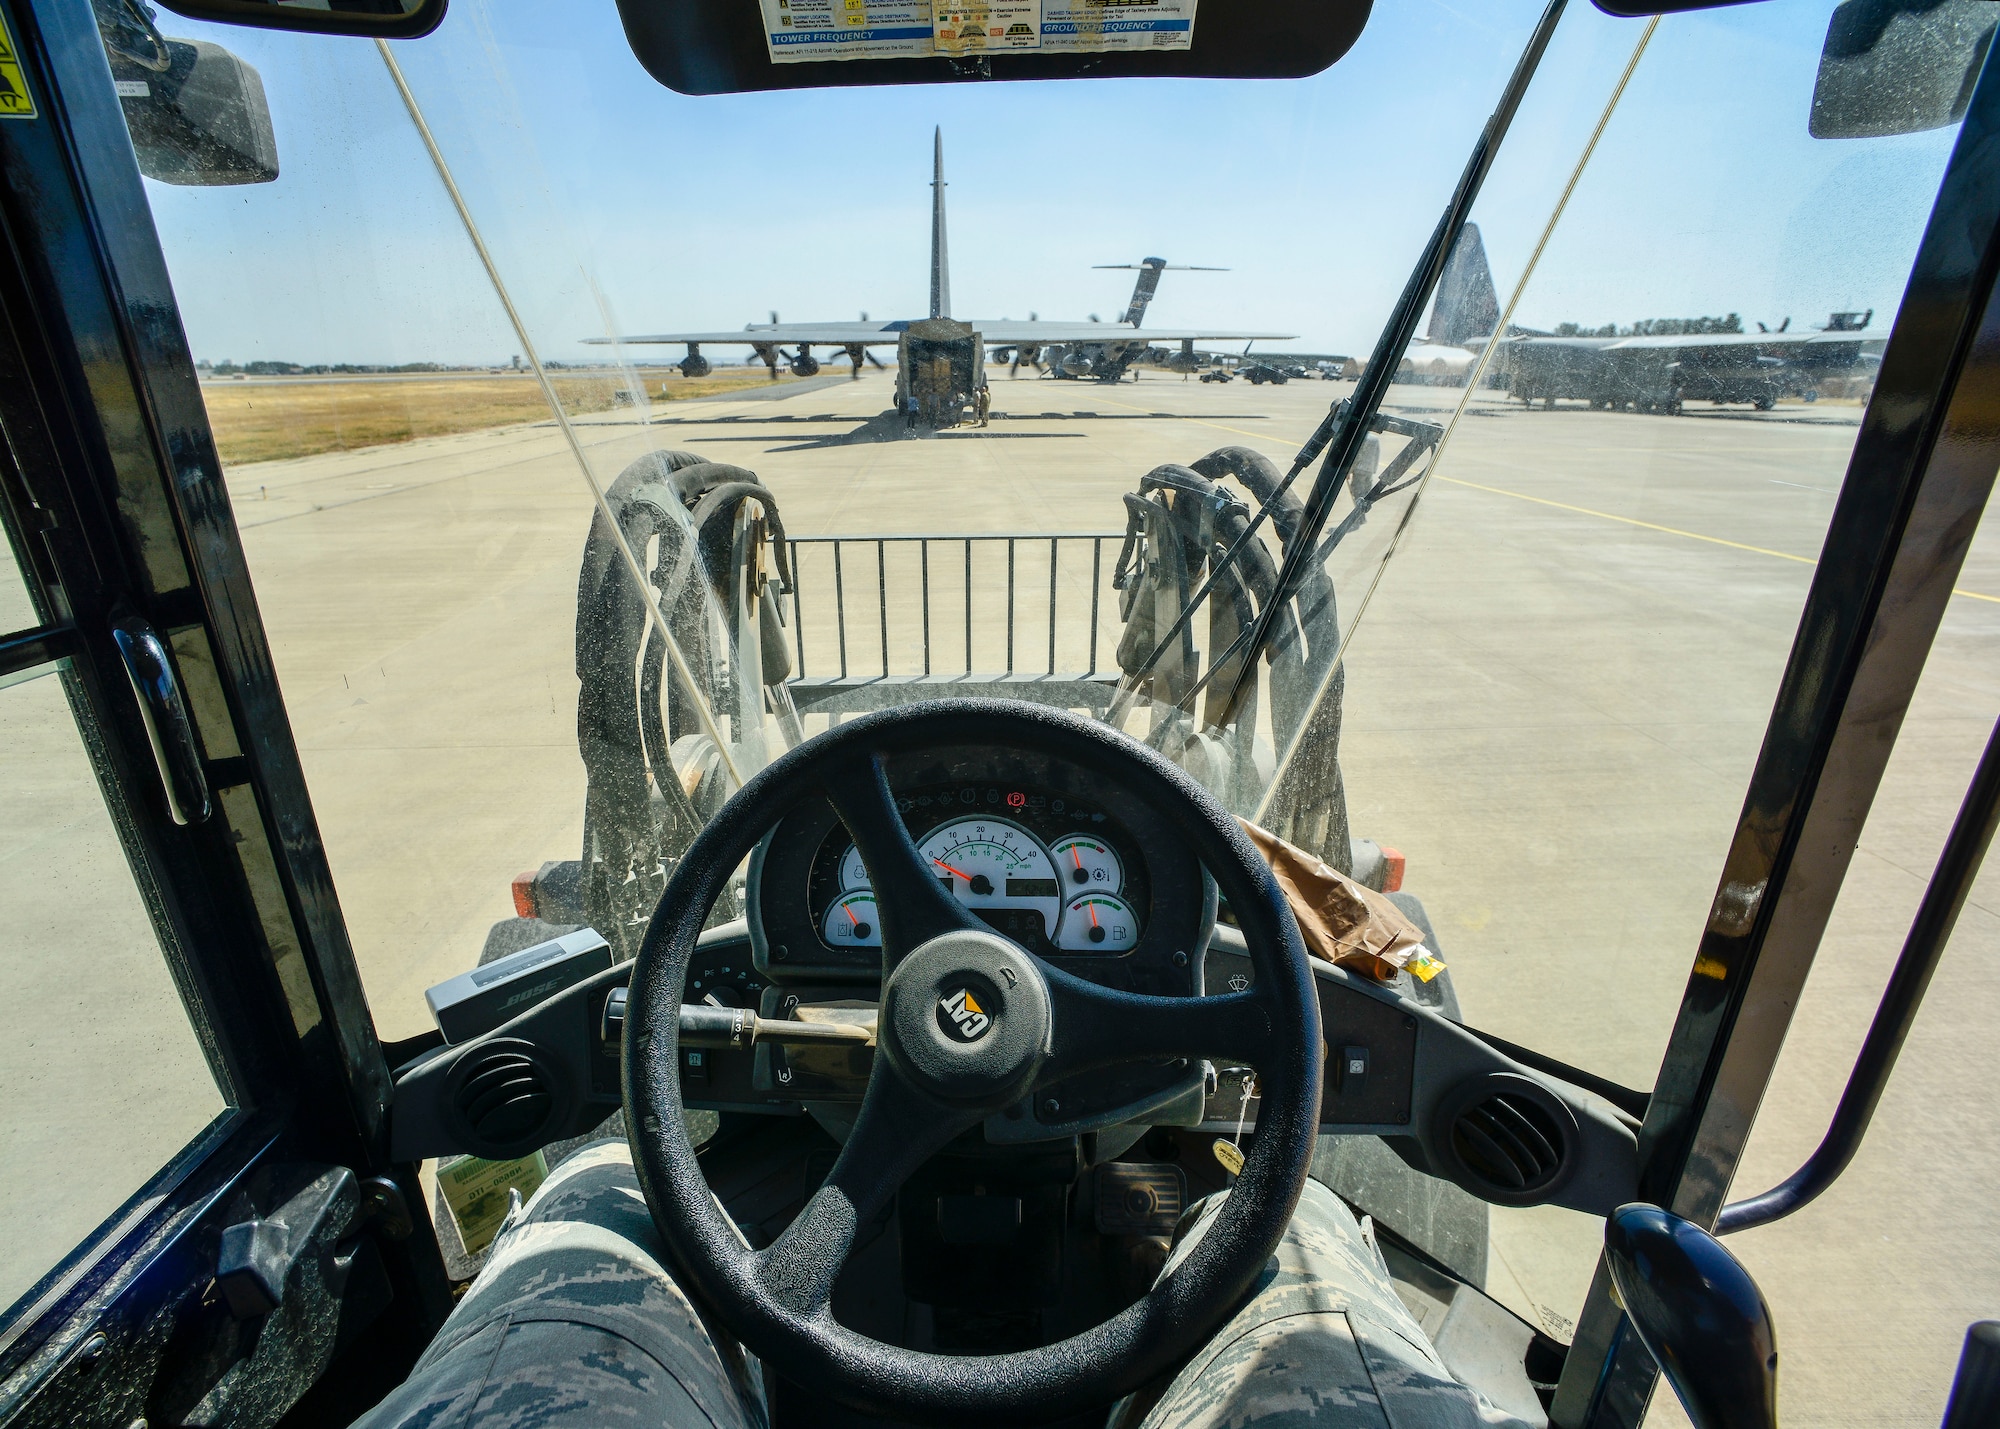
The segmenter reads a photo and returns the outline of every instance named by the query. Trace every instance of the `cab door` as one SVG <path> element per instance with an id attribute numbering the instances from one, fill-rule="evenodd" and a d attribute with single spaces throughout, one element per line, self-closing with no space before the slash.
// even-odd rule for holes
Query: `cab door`
<path id="1" fill-rule="evenodd" d="M 9 550 L 0 559 L 0 1270 L 0 1424 L 344 1422 L 401 1378 L 448 1306 L 440 1259 L 414 1181 L 389 1167 L 383 1122 L 390 1081 L 344 933 L 177 313 L 91 5 L 0 2 L 0 517 Z M 356 1368 L 314 1387 L 340 1355 Z"/>

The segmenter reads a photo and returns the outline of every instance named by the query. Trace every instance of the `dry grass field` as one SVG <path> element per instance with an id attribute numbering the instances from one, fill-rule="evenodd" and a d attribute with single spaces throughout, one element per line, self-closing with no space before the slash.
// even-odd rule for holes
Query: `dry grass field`
<path id="1" fill-rule="evenodd" d="M 550 413 L 538 384 L 527 373 L 484 376 L 437 375 L 433 377 L 212 380 L 203 383 L 202 390 L 221 459 L 231 465 L 338 452 L 546 419 Z M 683 378 L 674 368 L 639 371 L 650 401 L 676 401 L 771 383 L 762 366 L 723 370 L 698 379 Z M 611 410 L 620 378 L 606 373 L 555 378 L 557 391 L 572 415 Z M 781 371 L 780 382 L 797 380 Z"/>

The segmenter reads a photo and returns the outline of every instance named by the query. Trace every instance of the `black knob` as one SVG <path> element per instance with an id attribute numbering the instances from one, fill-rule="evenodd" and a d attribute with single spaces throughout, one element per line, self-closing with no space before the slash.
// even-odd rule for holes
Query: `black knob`
<path id="1" fill-rule="evenodd" d="M 972 894 L 980 896 L 991 895 L 994 891 L 992 882 L 983 874 L 976 874 L 969 880 L 969 889 Z"/>
<path id="2" fill-rule="evenodd" d="M 853 926 L 853 933 L 856 938 L 863 939 L 867 938 L 871 932 L 871 925 L 866 922 L 856 922 Z"/>
<path id="3" fill-rule="evenodd" d="M 1106 934 L 1104 928 L 1100 925 L 1093 925 L 1088 932 L 1088 940 L 1094 943 L 1100 943 L 1105 940 Z"/>
<path id="4" fill-rule="evenodd" d="M 1617 1209 L 1605 1226 L 1606 1263 L 1619 1299 L 1638 1337 L 1674 1389 L 1696 1429 L 1775 1429 L 1778 1356 L 1769 1308 L 1748 1272 L 1708 1230 L 1655 1206 L 1637 1202 Z"/>
<path id="5" fill-rule="evenodd" d="M 1973 1324 L 1968 1331 L 1942 1429 L 1977 1429 L 2000 1422 L 2000 1322 L 1984 1321 Z"/>
<path id="6" fill-rule="evenodd" d="M 1078 884 L 1084 884 L 1090 881 L 1090 872 L 1081 866 L 1076 866 L 1071 873 L 1072 881 Z"/>

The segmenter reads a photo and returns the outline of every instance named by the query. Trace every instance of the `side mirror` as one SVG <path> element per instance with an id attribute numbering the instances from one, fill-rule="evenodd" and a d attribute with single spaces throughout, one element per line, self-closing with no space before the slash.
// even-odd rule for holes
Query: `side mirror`
<path id="1" fill-rule="evenodd" d="M 274 181 L 279 175 L 278 153 L 264 89 L 256 69 L 220 46 L 206 42 L 166 39 L 156 41 L 157 60 L 142 65 L 122 50 L 112 52 L 113 75 L 142 174 L 159 181 L 177 185 L 240 185 Z"/>
<path id="2" fill-rule="evenodd" d="M 1844 0 L 1830 18 L 1812 102 L 1808 131 L 1816 138 L 1858 138 L 1914 133 L 1954 124 L 1963 117 L 1994 33 L 1995 8 L 1990 0 Z"/>
<path id="3" fill-rule="evenodd" d="M 322 34 L 390 38 L 416 38 L 431 33 L 443 19 L 447 0 L 373 0 L 360 4 L 339 3 L 311 5 L 292 0 L 160 0 L 166 8 L 185 17 L 207 21 Z"/>
<path id="4" fill-rule="evenodd" d="M 1639 1339 L 1658 1364 L 1697 1429 L 1776 1429 L 1777 1361 L 1775 1333 L 1768 1307 L 1750 1274 L 1711 1233 L 1654 1205 L 1630 1204 L 1616 1210 L 1606 1224 L 1606 1263 L 1617 1297 Z"/>

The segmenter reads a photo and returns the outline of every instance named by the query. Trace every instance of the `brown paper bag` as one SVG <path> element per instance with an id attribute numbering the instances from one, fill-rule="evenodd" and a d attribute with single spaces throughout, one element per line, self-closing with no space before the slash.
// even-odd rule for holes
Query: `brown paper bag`
<path id="1" fill-rule="evenodd" d="M 1445 966 L 1423 943 L 1423 934 L 1387 896 L 1346 877 L 1313 854 L 1246 820 L 1238 819 L 1250 841 L 1267 860 L 1292 909 L 1308 951 L 1326 960 L 1385 982 L 1393 981 L 1399 970 L 1406 970 L 1426 982 Z"/>

